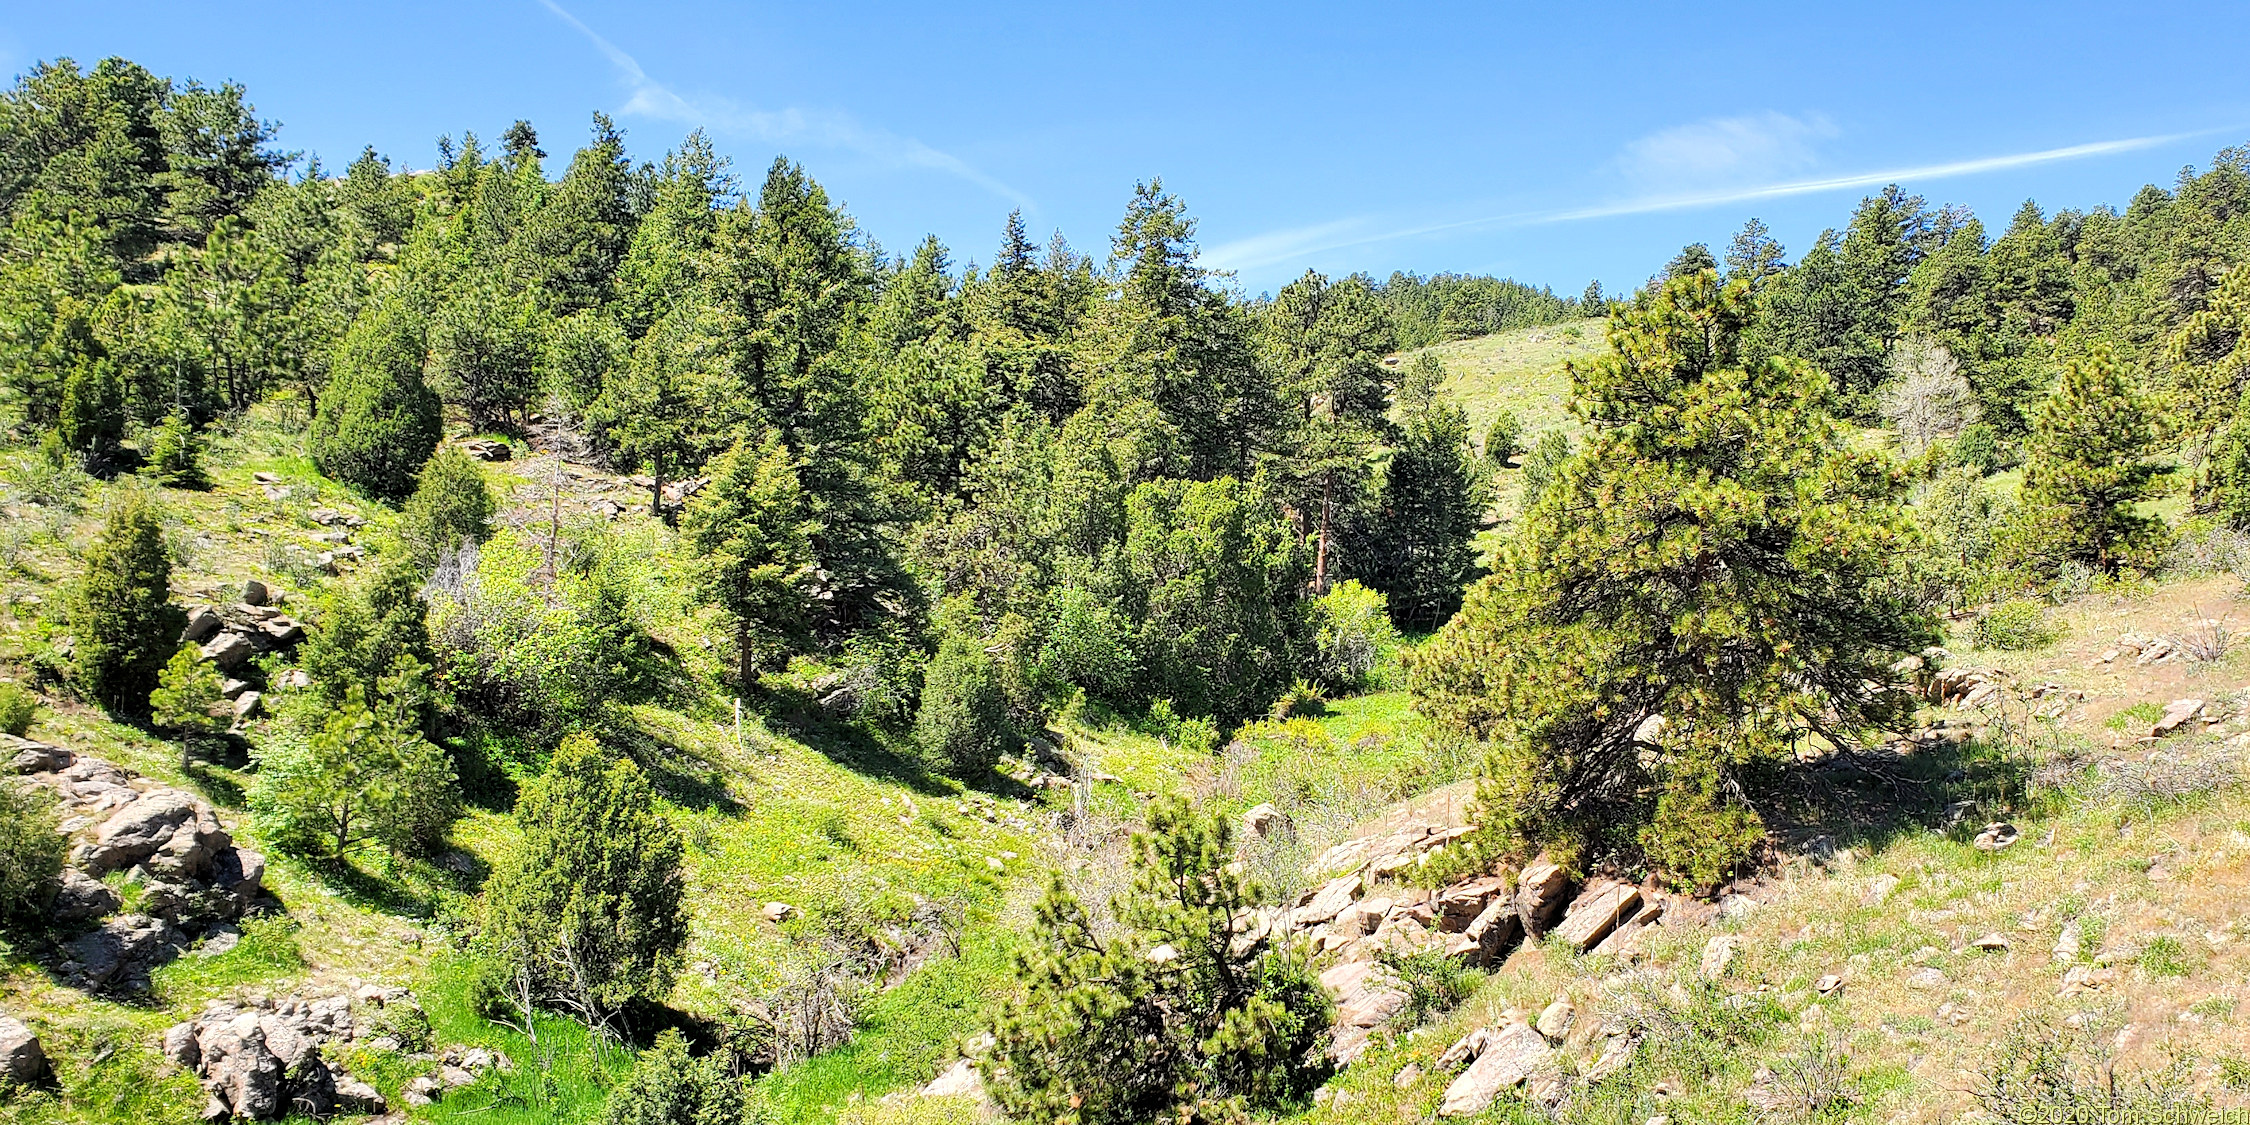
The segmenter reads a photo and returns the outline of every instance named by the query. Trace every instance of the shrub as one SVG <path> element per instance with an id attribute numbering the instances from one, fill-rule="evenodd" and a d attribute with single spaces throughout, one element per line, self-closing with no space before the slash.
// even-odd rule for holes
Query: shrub
<path id="1" fill-rule="evenodd" d="M 403 507 L 399 530 L 410 558 L 425 569 L 434 567 L 442 553 L 456 550 L 465 542 L 481 543 L 491 536 L 490 521 L 497 504 L 476 462 L 455 446 L 441 446 L 420 469 L 415 490 Z"/>
<path id="2" fill-rule="evenodd" d="M 175 410 L 152 432 L 147 457 L 150 471 L 158 482 L 171 487 L 200 490 L 209 486 L 210 480 L 202 465 L 200 443 L 193 424 L 184 412 Z"/>
<path id="3" fill-rule="evenodd" d="M 1461 965 L 1438 949 L 1404 954 L 1385 950 L 1377 953 L 1377 960 L 1403 987 L 1407 997 L 1406 1003 L 1391 1017 L 1393 1025 L 1403 1031 L 1418 1027 L 1430 1017 L 1450 1012 L 1472 993 L 1484 974 Z"/>
<path id="4" fill-rule="evenodd" d="M 954 634 L 946 636 L 926 670 L 916 725 L 916 739 L 933 764 L 952 776 L 972 780 L 989 773 L 1003 755 L 1016 747 L 1021 741 L 1011 722 L 997 664 L 975 638 Z"/>
<path id="5" fill-rule="evenodd" d="M 1054 613 L 1039 655 L 1039 668 L 1046 677 L 1084 689 L 1094 696 L 1115 702 L 1125 700 L 1138 673 L 1131 645 L 1131 624 L 1099 594 L 1075 584 L 1059 588 L 1054 595 Z"/>
<path id="6" fill-rule="evenodd" d="M 177 645 L 185 613 L 168 601 L 171 562 L 155 507 L 142 492 L 128 491 L 112 505 L 104 530 L 87 553 L 85 572 L 71 613 L 75 645 L 73 674 L 80 692 L 112 711 L 137 710 L 146 705 L 161 669 Z"/>
<path id="7" fill-rule="evenodd" d="M 2088 1019 L 2066 1020 L 2027 1014 L 2012 1027 L 1970 1091 L 1977 1105 L 2000 1125 L 2044 1125 L 2051 1122 L 2152 1120 L 2175 1121 L 2203 1119 L 2215 1114 L 2208 1096 L 2196 1091 L 2187 1056 L 2178 1056 L 2164 1072 L 2132 1074 L 2114 1066 L 2114 1052 L 2101 1038 L 2116 1031 L 2114 1020 Z"/>
<path id="8" fill-rule="evenodd" d="M 732 1076 L 716 1056 L 691 1057 L 684 1037 L 676 1030 L 666 1030 L 637 1058 L 628 1079 L 611 1090 L 603 1110 L 602 1125 L 737 1125 L 754 1120 L 741 1081 Z"/>
<path id="9" fill-rule="evenodd" d="M 1398 639 L 1384 595 L 1351 579 L 1336 586 L 1315 602 L 1315 678 L 1328 687 L 1346 691 L 1363 687 Z"/>
<path id="10" fill-rule="evenodd" d="M 1030 949 L 1017 958 L 1023 994 L 1004 1000 L 993 1029 L 996 1043 L 980 1065 L 992 1097 L 1013 1118 L 1103 1125 L 1240 1116 L 1248 1109 L 1270 1110 L 1304 1096 L 1330 1073 L 1323 1052 L 1332 1006 L 1308 966 L 1292 949 L 1236 941 L 1231 922 L 1269 897 L 1234 868 L 1228 818 L 1199 812 L 1177 797 L 1151 804 L 1146 834 L 1135 837 L 1133 886 L 1113 901 L 1114 925 L 1097 924 L 1095 916 L 1056 879 L 1037 908 Z"/>
<path id="11" fill-rule="evenodd" d="M 2001 466 L 2002 452 L 1994 429 L 1988 424 L 1981 422 L 1964 427 L 1952 446 L 1948 456 L 1952 465 L 1973 471 L 1980 477 L 1990 475 Z"/>
<path id="12" fill-rule="evenodd" d="M 56 434 L 66 449 L 98 458 L 114 449 L 123 436 L 125 421 L 124 389 L 114 363 L 106 359 L 88 357 L 82 359 L 66 378 L 63 389 L 62 412 L 57 421 Z"/>
<path id="13" fill-rule="evenodd" d="M 576 734 L 561 743 L 546 774 L 527 787 L 513 814 L 522 836 L 496 866 L 487 895 L 487 925 L 481 937 L 498 962 L 536 1001 L 563 1004 L 589 1020 L 602 1020 L 635 999 L 659 1000 L 669 991 L 687 935 L 681 838 L 659 809 L 648 778 L 633 761 L 613 758 L 588 735 Z"/>
<path id="14" fill-rule="evenodd" d="M 0 732 L 20 737 L 26 734 L 35 720 L 41 705 L 39 698 L 33 692 L 15 683 L 0 683 Z"/>
<path id="15" fill-rule="evenodd" d="M 442 437 L 442 406 L 423 380 L 423 341 L 399 301 L 387 299 L 364 311 L 347 330 L 309 432 L 310 455 L 321 472 L 386 500 L 402 499 L 412 490 L 415 473 L 429 458 Z"/>
<path id="16" fill-rule="evenodd" d="M 2041 648 L 2055 641 L 2061 633 L 2051 621 L 2045 606 L 2035 601 L 2017 598 L 1988 610 L 1976 623 L 1974 637 L 1978 647 L 2010 651 L 2021 651 Z"/>
<path id="17" fill-rule="evenodd" d="M 1520 444 L 1523 432 L 1523 426 L 1519 418 L 1511 411 L 1503 409 L 1496 416 L 1488 429 L 1483 450 L 1484 457 L 1495 464 L 1506 466 L 1521 450 Z"/>
<path id="18" fill-rule="evenodd" d="M 1523 459 L 1520 507 L 1526 513 L 1533 507 L 1555 477 L 1560 468 L 1573 454 L 1571 438 L 1559 428 L 1542 432 Z"/>
<path id="19" fill-rule="evenodd" d="M 59 820 L 47 795 L 13 779 L 0 780 L 0 924 L 21 925 L 32 923 L 41 917 L 61 874 L 67 838 L 61 834 Z"/>

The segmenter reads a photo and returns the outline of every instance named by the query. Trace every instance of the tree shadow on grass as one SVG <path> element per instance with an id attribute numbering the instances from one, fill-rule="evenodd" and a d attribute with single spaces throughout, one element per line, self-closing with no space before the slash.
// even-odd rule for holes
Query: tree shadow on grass
<path id="1" fill-rule="evenodd" d="M 1809 762 L 1768 765 L 1745 776 L 1745 791 L 1785 850 L 1816 855 L 1862 847 L 1877 853 L 1903 838 L 1931 830 L 1951 831 L 1966 837 L 1987 822 L 2021 810 L 2026 796 L 2029 762 L 1986 740 L 1951 741 L 1937 736 L 1907 743 L 1904 751 L 1890 747 L 1838 751 Z"/>
<path id="2" fill-rule="evenodd" d="M 938 797 L 953 795 L 954 787 L 930 772 L 920 757 L 887 744 L 861 724 L 829 712 L 808 696 L 782 689 L 769 694 L 767 722 L 772 727 L 853 772 L 910 788 L 920 795 Z"/>

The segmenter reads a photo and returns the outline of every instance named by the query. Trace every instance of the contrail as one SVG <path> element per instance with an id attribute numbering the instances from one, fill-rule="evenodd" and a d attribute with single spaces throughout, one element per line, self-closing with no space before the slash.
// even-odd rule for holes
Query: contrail
<path id="1" fill-rule="evenodd" d="M 631 96 L 619 112 L 696 125 L 706 125 L 777 144 L 799 141 L 856 152 L 888 164 L 936 169 L 975 184 L 1036 214 L 1037 206 L 1027 195 L 952 155 L 915 139 L 864 126 L 846 113 L 795 109 L 772 111 L 743 107 L 724 100 L 692 101 L 650 77 L 634 57 L 605 38 L 553 0 L 537 0 L 548 11 L 580 33 L 606 57 L 627 85 Z"/>
<path id="2" fill-rule="evenodd" d="M 1362 216 L 1275 231 L 1222 244 L 1206 252 L 1211 261 L 1232 269 L 1257 268 L 1320 252 L 1456 230 L 1513 228 L 1697 208 L 1823 192 L 1963 176 L 2152 148 L 2222 130 L 2210 130 L 2104 141 L 2037 151 L 1837 176 L 1794 180 L 1718 191 L 1640 197 L 1611 204 L 1562 210 L 1518 212 L 1371 230 L 1379 216 Z"/>

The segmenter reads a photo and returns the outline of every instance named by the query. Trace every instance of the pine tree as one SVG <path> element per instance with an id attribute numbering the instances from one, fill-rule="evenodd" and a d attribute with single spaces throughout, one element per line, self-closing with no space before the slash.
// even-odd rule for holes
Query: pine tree
<path id="1" fill-rule="evenodd" d="M 1673 281 L 1612 322 L 1609 354 L 1573 368 L 1574 411 L 1593 429 L 1586 450 L 1568 462 L 1526 515 L 1495 573 L 1478 584 L 1451 623 L 1410 659 L 1410 680 L 1420 712 L 1494 740 L 1478 820 L 1504 851 L 1549 846 L 1580 856 L 1611 828 L 1632 825 L 1648 862 L 1687 884 L 1709 885 L 1734 867 L 1762 834 L 1759 816 L 1739 797 L 1739 773 L 1749 762 L 1788 762 L 1809 737 L 1838 741 L 1890 720 L 1903 695 L 1889 691 L 1891 663 L 1932 636 L 1929 622 L 1887 590 L 1910 533 L 1898 496 L 1901 481 L 1876 454 L 1851 452 L 1844 429 L 1823 410 L 1828 391 L 1818 374 L 1791 360 L 1744 360 L 1742 335 L 1753 314 L 1746 281 L 1724 287 L 1708 272 Z M 1641 744 L 1650 717 L 1665 719 L 1656 747 Z"/>
<path id="2" fill-rule="evenodd" d="M 249 801 L 276 841 L 305 854 L 337 859 L 369 841 L 401 854 L 429 854 L 461 813 L 450 756 L 423 736 L 409 693 L 389 684 L 372 708 L 361 685 L 353 684 L 317 730 L 274 737 L 261 746 Z M 411 677 L 420 673 L 417 665 L 399 671 Z"/>
<path id="3" fill-rule="evenodd" d="M 125 393 L 115 365 L 108 357 L 83 357 L 64 380 L 57 434 L 66 449 L 97 458 L 107 456 L 123 437 L 126 418 Z"/>
<path id="4" fill-rule="evenodd" d="M 484 945 L 540 1002 L 562 1003 L 590 1021 L 605 1021 L 634 999 L 662 1000 L 669 990 L 687 934 L 681 838 L 659 808 L 647 777 L 631 760 L 611 757 L 589 735 L 577 734 L 563 740 L 545 774 L 525 788 L 514 814 L 522 836 L 497 864 L 488 893 Z"/>
<path id="5" fill-rule="evenodd" d="M 611 1089 L 603 1108 L 602 1125 L 749 1125 L 763 1119 L 753 1117 L 742 1080 L 732 1075 L 716 1052 L 699 1059 L 691 1057 L 686 1039 L 675 1029 L 667 1029 L 636 1060 L 628 1079 Z"/>
<path id="6" fill-rule="evenodd" d="M 2019 564 L 2048 573 L 2066 561 L 2079 562 L 2107 575 L 2152 550 L 2163 531 L 2162 522 L 2137 510 L 2137 505 L 2160 494 L 2161 480 L 2171 468 L 2146 459 L 2155 449 L 2155 419 L 2143 397 L 2127 378 L 2108 344 L 2095 344 L 2085 357 L 2068 361 L 2058 386 L 2036 413 L 2028 445 L 2024 487 L 2025 504 L 2011 540 L 2010 556 Z"/>
<path id="7" fill-rule="evenodd" d="M 223 700 L 222 684 L 215 668 L 202 659 L 196 645 L 183 645 L 165 665 L 159 677 L 158 685 L 150 694 L 149 702 L 152 722 L 159 727 L 190 734 L 208 732 L 221 725 L 214 713 Z"/>
<path id="8" fill-rule="evenodd" d="M 993 1098 L 1011 1118 L 1096 1125 L 1136 1125 L 1141 1122 L 1226 1120 L 1288 1104 L 1326 1079 L 1330 1069 L 1321 1053 L 1332 1008 L 1300 952 L 1270 940 L 1240 941 L 1236 921 L 1266 902 L 1271 893 L 1239 872 L 1225 816 L 1200 812 L 1174 796 L 1151 803 L 1145 833 L 1134 836 L 1132 888 L 1114 901 L 1115 926 L 1106 926 L 1056 879 L 1036 909 L 1031 949 L 1018 957 L 1023 995 L 1005 1000 L 994 1025 L 995 1045 L 980 1065 Z"/>
<path id="9" fill-rule="evenodd" d="M 1466 414 L 1442 395 L 1443 368 L 1432 356 L 1419 357 L 1400 387 L 1401 435 L 1391 453 L 1376 504 L 1366 576 L 1370 585 L 1385 594 L 1393 620 L 1406 627 L 1431 628 L 1450 618 L 1477 572 L 1475 539 L 1491 489 L 1471 462 Z"/>
<path id="10" fill-rule="evenodd" d="M 739 683 L 752 686 L 760 663 L 777 655 L 806 628 L 813 531 L 794 462 L 778 435 L 769 430 L 755 446 L 741 441 L 712 464 L 709 482 L 689 505 L 682 521 L 684 536 L 705 568 L 702 592 L 735 620 Z"/>
<path id="11" fill-rule="evenodd" d="M 423 381 L 424 346 L 401 303 L 394 297 L 369 308 L 348 330 L 309 434 L 311 458 L 322 473 L 388 500 L 400 500 L 412 490 L 415 472 L 430 458 L 442 436 L 442 409 L 439 400 Z"/>
<path id="12" fill-rule="evenodd" d="M 200 443 L 193 424 L 182 410 L 168 413 L 152 435 L 148 452 L 149 466 L 155 479 L 166 486 L 185 489 L 203 489 L 209 487 L 210 480 L 201 463 Z"/>
<path id="13" fill-rule="evenodd" d="M 979 638 L 949 633 L 926 668 L 914 733 L 924 752 L 945 773 L 971 782 L 989 775 L 1003 754 L 1021 745 L 1011 723 L 998 666 Z"/>
<path id="14" fill-rule="evenodd" d="M 139 491 L 128 491 L 112 504 L 103 531 L 87 553 L 85 572 L 77 591 L 72 618 L 75 680 L 83 696 L 115 712 L 137 712 L 145 707 L 163 666 L 174 651 L 185 620 L 184 612 L 170 602 L 171 559 L 154 503 Z"/>

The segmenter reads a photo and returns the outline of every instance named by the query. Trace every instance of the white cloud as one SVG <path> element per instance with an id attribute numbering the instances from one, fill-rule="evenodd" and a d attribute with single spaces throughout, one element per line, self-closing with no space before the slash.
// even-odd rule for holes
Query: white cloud
<path id="1" fill-rule="evenodd" d="M 1803 171 L 1818 162 L 1815 142 L 1837 135 L 1837 128 L 1824 116 L 1815 113 L 1800 118 L 1771 111 L 1752 115 L 1708 119 L 1667 128 L 1629 142 L 1615 163 L 1634 182 L 1649 186 L 1708 185 L 1766 180 Z"/>
<path id="2" fill-rule="evenodd" d="M 926 168 L 957 176 L 1034 212 L 1036 207 L 1029 197 L 962 160 L 915 139 L 868 127 L 844 112 L 799 109 L 761 110 L 718 97 L 688 98 L 649 76 L 637 60 L 552 0 L 538 0 L 547 10 L 579 32 L 607 58 L 628 88 L 628 98 L 619 113 L 708 128 L 773 144 L 806 144 L 849 151 L 894 166 Z"/>

